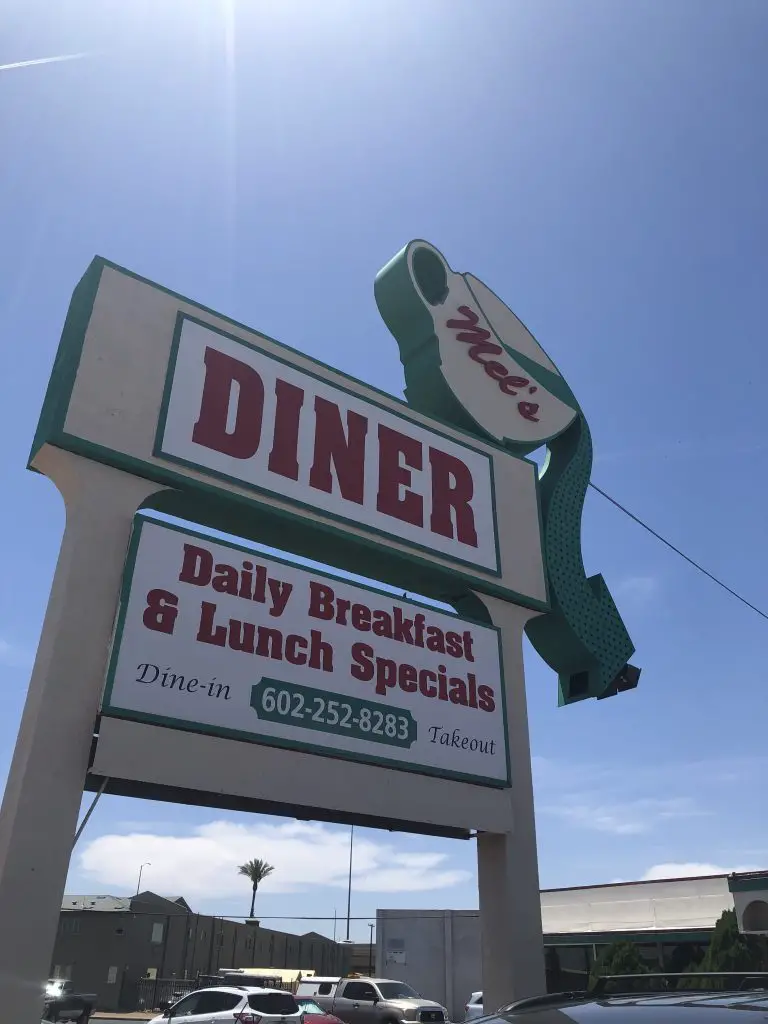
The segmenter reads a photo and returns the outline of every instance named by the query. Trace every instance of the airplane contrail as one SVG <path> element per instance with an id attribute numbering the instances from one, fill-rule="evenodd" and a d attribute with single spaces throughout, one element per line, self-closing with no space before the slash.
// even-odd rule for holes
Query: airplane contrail
<path id="1" fill-rule="evenodd" d="M 80 59 L 89 55 L 86 53 L 75 53 L 35 59 L 0 65 L 0 71 L 4 71 L 17 68 Z"/>

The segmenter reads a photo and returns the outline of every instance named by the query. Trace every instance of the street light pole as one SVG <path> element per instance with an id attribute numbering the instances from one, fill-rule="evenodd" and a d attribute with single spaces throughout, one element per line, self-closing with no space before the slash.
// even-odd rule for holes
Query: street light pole
<path id="1" fill-rule="evenodd" d="M 373 923 L 369 923 L 370 934 L 369 949 L 369 976 L 373 976 L 374 972 L 373 957 L 373 940 L 375 924 Z"/>
<path id="2" fill-rule="evenodd" d="M 144 862 L 140 867 L 137 884 L 136 895 L 138 895 L 140 891 L 141 885 L 141 880 L 144 866 L 151 866 L 151 862 Z"/>
<path id="3" fill-rule="evenodd" d="M 350 833 L 349 862 L 348 889 L 347 911 L 346 932 L 346 942 L 350 941 L 351 900 L 352 882 L 353 852 L 354 826 L 350 826 Z"/>

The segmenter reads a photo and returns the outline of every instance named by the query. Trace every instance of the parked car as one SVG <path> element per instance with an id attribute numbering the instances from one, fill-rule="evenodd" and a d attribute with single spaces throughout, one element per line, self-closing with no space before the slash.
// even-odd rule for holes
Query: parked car
<path id="1" fill-rule="evenodd" d="M 483 1016 L 483 995 L 482 991 L 477 991 L 472 993 L 470 998 L 465 1007 L 465 1021 L 467 1021 Z"/>
<path id="2" fill-rule="evenodd" d="M 183 997 L 152 1020 L 149 1024 L 162 1024 L 168 1020 L 180 1020 L 187 1024 L 301 1024 L 302 1012 L 296 999 L 291 993 L 281 990 L 239 985 L 199 989 Z"/>
<path id="3" fill-rule="evenodd" d="M 352 976 L 341 978 L 323 978 L 313 977 L 300 980 L 296 993 L 297 999 L 310 998 L 326 1011 L 337 1017 L 345 1024 L 399 1024 L 406 1021 L 421 1024 L 446 1024 L 447 1010 L 439 1004 L 423 998 L 407 984 L 395 980 Z"/>
<path id="4" fill-rule="evenodd" d="M 725 977 L 710 974 L 614 976 L 600 979 L 590 992 L 571 992 L 555 993 L 519 1000 L 483 1018 L 483 1024 L 701 1024 L 744 1024 L 754 1021 L 755 1017 L 738 1017 L 739 1012 L 756 1013 L 763 1019 L 768 1015 L 768 974 L 728 974 L 726 983 L 732 988 L 716 989 L 714 982 L 715 977 Z M 694 977 L 702 987 L 677 989 L 677 981 L 683 977 L 688 985 Z"/>
<path id="5" fill-rule="evenodd" d="M 297 1001 L 303 1013 L 305 1024 L 342 1024 L 339 1018 L 328 1012 L 321 1007 L 314 1000 L 298 996 Z"/>
<path id="6" fill-rule="evenodd" d="M 96 999 L 96 993 L 77 993 L 71 981 L 63 979 L 51 979 L 46 983 L 43 1019 L 50 1024 L 59 1024 L 59 1022 L 75 1022 L 75 1024 L 87 1024 L 93 1010 Z"/>

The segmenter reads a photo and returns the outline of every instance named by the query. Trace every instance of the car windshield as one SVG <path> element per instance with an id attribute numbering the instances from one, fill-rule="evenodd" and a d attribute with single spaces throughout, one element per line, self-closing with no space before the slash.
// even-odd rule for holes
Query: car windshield
<path id="1" fill-rule="evenodd" d="M 384 999 L 413 998 L 420 998 L 419 994 L 405 983 L 399 982 L 388 982 L 376 983 Z"/>
<path id="2" fill-rule="evenodd" d="M 306 1014 L 320 1014 L 324 1016 L 325 1012 L 318 1004 L 311 1000 L 307 999 L 299 999 L 297 1000 L 302 1011 Z"/>

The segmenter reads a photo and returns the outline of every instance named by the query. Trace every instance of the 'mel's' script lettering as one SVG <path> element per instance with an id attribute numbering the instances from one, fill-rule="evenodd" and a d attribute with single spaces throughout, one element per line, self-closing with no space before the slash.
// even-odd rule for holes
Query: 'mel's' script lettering
<path id="1" fill-rule="evenodd" d="M 479 316 L 469 306 L 463 305 L 458 308 L 464 319 L 449 319 L 445 325 L 456 332 L 456 339 L 469 345 L 468 354 L 471 359 L 483 366 L 487 375 L 497 382 L 500 390 L 510 396 L 517 397 L 521 389 L 526 389 L 529 395 L 535 394 L 539 388 L 526 378 L 509 374 L 504 364 L 494 360 L 489 360 L 487 356 L 503 355 L 503 347 L 491 341 L 491 332 L 479 326 Z M 525 419 L 534 422 L 540 421 L 537 415 L 540 406 L 536 403 L 523 400 L 517 403 L 518 414 Z"/>

